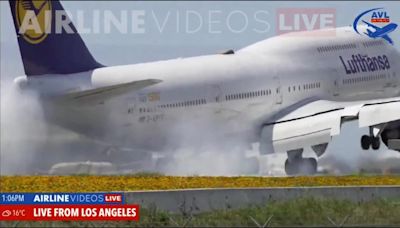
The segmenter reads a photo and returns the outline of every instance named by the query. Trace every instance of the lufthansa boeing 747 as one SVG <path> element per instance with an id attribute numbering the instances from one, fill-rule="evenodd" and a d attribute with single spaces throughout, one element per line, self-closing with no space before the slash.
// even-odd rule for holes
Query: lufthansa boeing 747
<path id="1" fill-rule="evenodd" d="M 287 175 L 314 174 L 317 170 L 317 159 L 303 157 L 304 148 L 311 148 L 319 158 L 325 153 L 332 138 L 340 134 L 342 125 L 347 122 L 358 121 L 359 127 L 369 127 L 369 134 L 362 136 L 353 135 L 353 140 L 360 140 L 360 146 L 364 149 L 379 149 L 382 142 L 389 146 L 400 139 L 400 53 L 384 40 L 384 34 L 377 39 L 361 36 L 346 27 L 333 29 L 336 36 L 318 36 L 318 31 L 308 31 L 306 35 L 286 34 L 264 40 L 239 50 L 218 54 L 122 66 L 104 66 L 93 58 L 71 21 L 66 24 L 75 32 L 63 30 L 59 33 L 46 31 L 54 31 L 55 11 L 65 11 L 59 1 L 10 1 L 11 8 L 26 76 L 19 77 L 14 81 L 20 90 L 33 90 L 39 93 L 47 121 L 99 141 L 115 146 L 133 148 L 143 154 L 160 151 L 169 152 L 165 148 L 178 148 L 188 140 L 194 148 L 209 143 L 223 143 L 224 138 L 244 149 L 254 143 L 260 143 L 259 154 L 264 155 L 282 152 L 287 154 L 285 168 Z M 21 30 L 27 18 L 44 31 Z M 46 12 L 53 17 L 51 21 L 45 20 Z M 190 133 L 190 138 L 184 137 L 186 131 Z"/>

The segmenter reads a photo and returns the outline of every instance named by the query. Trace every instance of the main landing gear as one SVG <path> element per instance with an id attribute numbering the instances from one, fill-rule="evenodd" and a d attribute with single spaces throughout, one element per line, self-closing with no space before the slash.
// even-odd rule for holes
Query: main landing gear
<path id="1" fill-rule="evenodd" d="M 376 134 L 374 134 L 374 130 L 373 127 L 370 127 L 370 131 L 369 135 L 363 135 L 361 138 L 361 146 L 363 150 L 369 150 L 370 148 L 370 147 L 374 150 L 378 150 L 380 147 L 381 142 L 380 137 L 380 131 Z"/>
<path id="2" fill-rule="evenodd" d="M 303 149 L 298 149 L 296 150 L 288 151 L 287 154 L 288 154 L 288 158 L 285 163 L 285 171 L 287 175 L 314 175 L 317 171 L 317 160 L 314 158 L 304 158 L 302 157 Z"/>

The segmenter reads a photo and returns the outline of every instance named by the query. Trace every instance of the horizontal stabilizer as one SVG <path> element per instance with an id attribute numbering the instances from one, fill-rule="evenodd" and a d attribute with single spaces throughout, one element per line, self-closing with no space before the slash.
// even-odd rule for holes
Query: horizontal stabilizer
<path id="1" fill-rule="evenodd" d="M 130 92 L 139 90 L 149 86 L 157 84 L 161 82 L 161 80 L 153 79 L 148 79 L 144 80 L 136 81 L 120 84 L 82 91 L 77 92 L 69 93 L 61 97 L 62 102 L 74 103 L 85 104 L 85 105 L 90 104 L 98 104 L 103 102 L 107 100 Z"/>

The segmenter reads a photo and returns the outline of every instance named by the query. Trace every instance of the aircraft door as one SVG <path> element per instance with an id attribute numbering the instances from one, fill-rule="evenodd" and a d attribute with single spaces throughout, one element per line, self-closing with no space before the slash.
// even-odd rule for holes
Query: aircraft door
<path id="1" fill-rule="evenodd" d="M 283 100 L 283 94 L 282 92 L 280 78 L 278 76 L 274 76 L 273 80 L 274 82 L 273 84 L 275 85 L 273 91 L 274 89 L 273 93 L 275 93 L 275 104 L 282 104 Z"/>
<path id="2" fill-rule="evenodd" d="M 207 87 L 207 95 L 206 93 L 207 99 L 207 103 L 212 104 L 212 106 L 216 108 L 216 112 L 220 112 L 221 110 L 222 104 L 224 100 L 224 99 L 221 88 L 218 84 L 209 84 Z"/>
<path id="3" fill-rule="evenodd" d="M 389 72 L 385 73 L 385 75 L 386 81 L 384 86 L 384 90 L 387 95 L 388 96 L 392 96 L 394 90 L 395 92 L 396 90 L 396 89 L 399 84 L 399 80 L 397 74 L 396 76 L 396 72 L 392 71 L 394 72 Z"/>
<path id="4" fill-rule="evenodd" d="M 220 86 L 216 84 L 211 84 L 207 86 L 207 98 L 208 102 L 213 103 L 217 103 L 217 104 L 222 102 L 223 100 L 222 92 Z"/>
<path id="5" fill-rule="evenodd" d="M 333 82 L 332 91 L 331 91 L 333 95 L 334 96 L 336 97 L 340 95 L 340 90 L 342 86 L 343 88 L 343 81 L 341 76 L 337 70 L 338 69 L 330 69 L 330 74 L 327 74 L 332 77 Z"/>

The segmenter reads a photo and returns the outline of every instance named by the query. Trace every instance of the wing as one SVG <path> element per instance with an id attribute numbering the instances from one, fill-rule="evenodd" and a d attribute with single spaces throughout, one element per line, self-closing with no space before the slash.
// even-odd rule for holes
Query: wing
<path id="1" fill-rule="evenodd" d="M 372 27 L 377 30 L 380 30 L 381 28 L 368 22 L 364 20 L 361 21 L 363 22 L 369 26 Z"/>
<path id="2" fill-rule="evenodd" d="M 148 80 L 143 80 L 109 86 L 88 90 L 77 92 L 69 93 L 58 98 L 60 102 L 65 102 L 69 103 L 89 105 L 94 104 L 98 104 L 112 98 L 125 94 L 125 93 L 139 90 L 149 86 L 157 84 L 161 82 L 161 80 L 153 79 L 146 79 Z"/>
<path id="3" fill-rule="evenodd" d="M 304 105 L 299 104 L 286 110 L 282 113 L 274 120 L 266 123 L 263 128 L 261 136 L 261 142 L 267 139 L 267 143 L 271 143 L 273 147 L 263 153 L 272 153 L 269 151 L 283 152 L 311 146 L 316 146 L 323 145 L 330 142 L 332 136 L 340 135 L 341 129 L 341 125 L 346 122 L 358 120 L 360 127 L 376 126 L 390 122 L 395 121 L 400 119 L 400 97 L 395 98 L 371 100 L 367 101 L 347 102 L 338 102 L 321 100 L 312 102 Z M 269 138 L 272 141 L 268 142 Z"/>
<path id="4" fill-rule="evenodd" d="M 383 35 L 385 36 L 382 36 L 382 38 L 389 42 L 391 44 L 393 44 L 393 40 L 387 35 Z"/>

